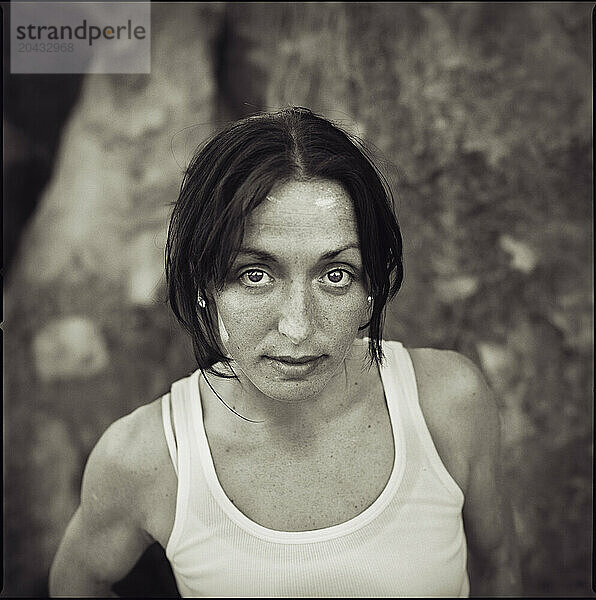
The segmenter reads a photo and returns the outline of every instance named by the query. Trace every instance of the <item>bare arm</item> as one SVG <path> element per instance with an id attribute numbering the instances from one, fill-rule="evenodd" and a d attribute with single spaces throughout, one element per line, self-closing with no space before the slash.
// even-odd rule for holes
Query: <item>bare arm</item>
<path id="1" fill-rule="evenodd" d="M 464 492 L 463 518 L 468 546 L 468 567 L 472 596 L 518 596 L 521 592 L 519 560 L 507 490 L 501 472 L 500 439 L 500 421 L 495 401 L 480 371 L 470 360 L 455 352 L 422 348 L 410 351 L 415 368 L 421 407 L 439 454 L 451 474 Z"/>
<path id="2" fill-rule="evenodd" d="M 493 396 L 480 373 L 474 367 L 476 383 L 475 414 L 476 434 L 473 439 L 468 485 L 465 492 L 464 521 L 469 548 L 470 560 L 471 596 L 519 596 L 522 592 L 519 556 L 508 491 L 502 473 L 502 462 L 500 442 L 500 418 Z"/>
<path id="3" fill-rule="evenodd" d="M 130 420 L 129 416 L 114 423 L 104 434 L 90 455 L 83 478 L 80 506 L 70 522 L 51 567 L 49 584 L 51 596 L 114 596 L 110 586 L 124 577 L 132 568 L 144 550 L 153 540 L 143 529 L 138 508 L 139 486 L 142 480 L 133 458 Z"/>

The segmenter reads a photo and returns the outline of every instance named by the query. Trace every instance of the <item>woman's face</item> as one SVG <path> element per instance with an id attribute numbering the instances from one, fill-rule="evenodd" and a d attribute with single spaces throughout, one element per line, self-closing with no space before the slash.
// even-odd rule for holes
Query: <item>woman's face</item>
<path id="1" fill-rule="evenodd" d="M 290 181 L 274 186 L 266 200 L 252 212 L 247 222 L 242 246 L 222 291 L 215 296 L 221 339 L 241 379 L 248 380 L 267 397 L 287 402 L 296 402 L 312 397 L 322 390 L 340 369 L 361 325 L 368 319 L 368 301 L 355 216 L 351 199 L 340 184 L 326 180 Z"/>

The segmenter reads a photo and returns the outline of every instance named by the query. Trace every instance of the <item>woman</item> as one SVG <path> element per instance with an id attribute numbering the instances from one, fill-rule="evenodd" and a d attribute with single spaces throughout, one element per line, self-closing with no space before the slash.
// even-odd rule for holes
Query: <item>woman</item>
<path id="1" fill-rule="evenodd" d="M 388 189 L 361 146 L 333 124 L 305 109 L 294 108 L 246 118 L 220 133 L 199 150 L 187 170 L 169 228 L 166 266 L 171 309 L 192 336 L 198 371 L 173 385 L 169 394 L 117 421 L 106 431 L 91 454 L 84 475 L 80 505 L 67 530 L 52 567 L 50 585 L 52 595 L 108 595 L 111 584 L 124 577 L 147 546 L 155 541 L 164 546 L 182 596 L 466 596 L 472 594 L 518 594 L 518 569 L 509 509 L 499 474 L 499 421 L 495 405 L 480 373 L 468 360 L 454 352 L 404 348 L 400 343 L 382 341 L 382 320 L 386 303 L 397 293 L 402 281 L 401 238 Z"/>

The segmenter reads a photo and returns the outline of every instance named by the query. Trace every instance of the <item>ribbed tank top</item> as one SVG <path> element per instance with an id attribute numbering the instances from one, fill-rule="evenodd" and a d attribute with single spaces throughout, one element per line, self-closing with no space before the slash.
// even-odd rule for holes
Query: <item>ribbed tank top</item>
<path id="1" fill-rule="evenodd" d="M 317 530 L 288 532 L 269 529 L 249 519 L 227 497 L 218 480 L 203 424 L 198 371 L 172 385 L 170 393 L 161 398 L 166 440 L 178 478 L 175 520 L 165 551 L 182 597 L 361 597 L 384 596 L 388 597 L 429 596 L 468 597 L 469 587 L 466 565 L 466 542 L 462 519 L 463 493 L 445 468 L 434 445 L 420 408 L 413 366 L 409 354 L 400 342 L 384 341 L 385 361 L 380 369 L 395 445 L 395 459 L 390 477 L 383 491 L 371 505 L 355 517 L 340 524 Z M 170 401 L 176 434 L 174 439 L 170 418 Z"/>

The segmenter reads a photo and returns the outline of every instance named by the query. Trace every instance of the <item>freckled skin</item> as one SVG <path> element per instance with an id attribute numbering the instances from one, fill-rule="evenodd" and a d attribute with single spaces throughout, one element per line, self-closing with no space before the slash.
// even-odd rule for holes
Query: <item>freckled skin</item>
<path id="1" fill-rule="evenodd" d="M 337 392 L 338 386 L 328 386 L 333 379 L 342 380 L 346 355 L 350 352 L 360 326 L 367 320 L 368 304 L 353 202 L 340 184 L 324 180 L 290 181 L 273 187 L 268 198 L 248 218 L 242 247 L 269 253 L 271 260 L 252 254 L 241 253 L 235 263 L 222 292 L 214 297 L 219 315 L 220 336 L 233 360 L 232 364 L 242 384 L 243 394 L 251 396 L 252 404 L 275 401 L 294 404 Z M 303 376 L 292 377 L 275 370 L 267 356 L 301 357 L 306 355 L 324 356 L 313 371 Z M 324 253 L 349 247 L 338 255 L 322 259 Z"/>

